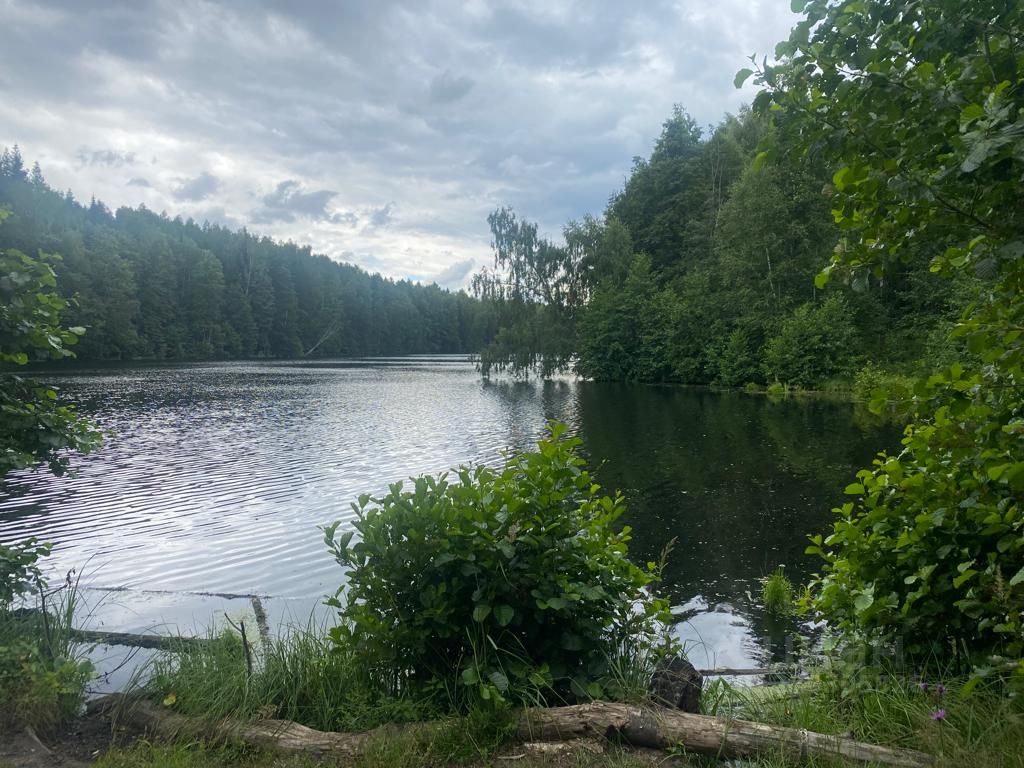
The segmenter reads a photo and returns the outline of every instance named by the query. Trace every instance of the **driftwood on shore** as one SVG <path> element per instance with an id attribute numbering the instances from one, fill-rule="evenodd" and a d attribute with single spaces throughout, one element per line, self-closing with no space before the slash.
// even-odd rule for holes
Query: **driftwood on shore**
<path id="1" fill-rule="evenodd" d="M 519 740 L 534 743 L 590 742 L 623 744 L 635 747 L 663 750 L 680 746 L 693 752 L 731 758 L 783 753 L 798 757 L 833 756 L 852 761 L 913 768 L 933 765 L 932 757 L 923 753 L 868 744 L 848 738 L 753 722 L 685 713 L 658 707 L 597 702 L 556 708 L 535 708 L 524 710 L 518 729 Z M 228 719 L 212 722 L 182 715 L 142 699 L 115 694 L 93 703 L 92 711 L 110 711 L 116 720 L 168 737 L 192 737 L 217 736 L 280 752 L 354 757 L 364 752 L 375 740 L 428 725 L 387 726 L 364 733 L 321 732 L 290 721 L 276 720 L 245 721 Z"/>
<path id="2" fill-rule="evenodd" d="M 934 764 L 932 757 L 923 753 L 868 744 L 844 737 L 742 720 L 733 720 L 666 709 L 605 702 L 594 702 L 589 704 L 543 709 L 537 708 L 525 710 L 519 726 L 518 737 L 531 741 L 557 741 L 587 738 L 600 738 L 640 747 L 663 749 L 680 746 L 694 752 L 728 758 L 750 757 L 759 754 L 785 753 L 797 757 L 834 756 L 853 761 L 917 768 Z"/>
<path id="3" fill-rule="evenodd" d="M 111 694 L 90 704 L 88 710 L 92 713 L 109 713 L 114 722 L 130 725 L 167 738 L 201 738 L 213 736 L 283 753 L 302 753 L 317 756 L 333 755 L 354 757 L 362 753 L 373 740 L 397 730 L 398 726 L 386 727 L 362 733 L 323 732 L 289 721 L 271 719 L 252 721 L 229 719 L 209 721 L 180 714 L 141 698 L 119 694 Z"/>

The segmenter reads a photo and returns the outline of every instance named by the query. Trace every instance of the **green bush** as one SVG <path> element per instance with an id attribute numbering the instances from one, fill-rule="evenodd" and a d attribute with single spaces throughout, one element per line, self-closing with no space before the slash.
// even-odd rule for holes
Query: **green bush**
<path id="1" fill-rule="evenodd" d="M 0 616 L 0 688 L 3 692 L 3 699 L 0 703 L 0 730 L 29 725 L 42 732 L 50 731 L 56 726 L 77 714 L 84 698 L 85 687 L 93 675 L 93 665 L 86 660 L 74 658 L 71 654 L 53 649 L 46 640 L 46 631 L 38 617 L 14 616 L 9 614 Z"/>
<path id="2" fill-rule="evenodd" d="M 75 714 L 83 699 L 85 687 L 93 672 L 92 664 L 75 656 L 70 632 L 77 602 L 77 584 L 70 580 L 56 590 L 47 590 L 38 565 L 39 558 L 49 553 L 50 546 L 32 538 L 9 546 L 0 545 L 0 697 L 0 729 L 29 725 L 45 732 Z M 20 605 L 32 594 L 36 595 L 36 606 Z"/>
<path id="3" fill-rule="evenodd" d="M 833 294 L 819 304 L 807 303 L 797 308 L 792 315 L 783 322 L 778 334 L 769 340 L 764 349 L 765 373 L 769 380 L 778 381 L 804 388 L 817 388 L 828 379 L 850 373 L 857 344 L 857 333 L 852 314 L 841 296 Z"/>
<path id="4" fill-rule="evenodd" d="M 887 371 L 876 365 L 869 362 L 854 375 L 853 394 L 858 399 L 870 402 L 897 401 L 907 398 L 913 389 L 913 380 L 907 376 Z"/>
<path id="5" fill-rule="evenodd" d="M 349 569 L 347 584 L 333 601 L 343 622 L 331 632 L 336 644 L 355 647 L 370 668 L 394 671 L 397 686 L 451 687 L 457 681 L 484 700 L 522 699 L 541 690 L 566 699 L 615 695 L 615 651 L 638 637 L 655 644 L 655 618 L 666 618 L 667 603 L 647 597 L 644 589 L 656 579 L 654 563 L 644 571 L 627 558 L 628 527 L 615 531 L 614 524 L 625 508 L 622 496 L 603 496 L 575 453 L 579 439 L 564 439 L 565 425 L 554 424 L 536 451 L 509 457 L 501 471 L 482 466 L 458 469 L 453 482 L 448 475 L 415 478 L 410 489 L 397 482 L 383 498 L 359 497 L 355 531 L 337 535 L 337 523 L 326 528 L 326 540 L 339 563 Z"/>
<path id="6" fill-rule="evenodd" d="M 836 510 L 838 518 L 829 537 L 814 536 L 809 551 L 825 560 L 823 575 L 814 585 L 814 606 L 842 633 L 899 642 L 912 657 L 969 658 L 981 660 L 991 652 L 1018 658 L 1024 651 L 1024 520 L 1020 502 L 1024 486 L 1022 451 L 1024 397 L 1016 383 L 1021 367 L 1010 373 L 996 362 L 983 374 L 955 365 L 916 386 L 918 420 L 907 429 L 899 455 L 880 455 L 872 469 L 862 470 L 846 492 L 857 499 Z"/>
<path id="7" fill-rule="evenodd" d="M 827 621 L 850 639 L 897 640 L 913 657 L 990 665 L 993 654 L 1018 662 L 1024 654 L 1024 466 L 1024 212 L 1019 182 L 1024 170 L 1024 91 L 1019 86 L 1024 68 L 1019 42 L 1024 31 L 1024 5 L 1016 2 L 865 0 L 858 2 L 811 0 L 789 40 L 779 45 L 777 66 L 765 67 L 758 79 L 767 89 L 754 100 L 758 111 L 771 112 L 775 129 L 762 150 L 775 156 L 815 160 L 836 169 L 828 189 L 835 221 L 844 234 L 829 265 L 815 280 L 823 288 L 832 276 L 848 279 L 854 288 L 872 290 L 877 277 L 898 277 L 914 254 L 930 253 L 929 271 L 971 288 L 943 355 L 956 360 L 914 387 L 913 414 L 898 455 L 882 455 L 847 488 L 852 501 L 840 508 L 830 536 L 814 538 L 811 550 L 824 558 L 823 574 L 814 586 L 814 605 Z"/>

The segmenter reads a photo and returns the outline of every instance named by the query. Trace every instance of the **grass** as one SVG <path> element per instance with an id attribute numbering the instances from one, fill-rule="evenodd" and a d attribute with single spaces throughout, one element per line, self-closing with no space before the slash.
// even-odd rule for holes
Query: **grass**
<path id="1" fill-rule="evenodd" d="M 784 572 L 784 566 L 780 565 L 775 571 L 761 580 L 761 596 L 763 605 L 769 613 L 779 616 L 787 616 L 793 613 L 794 607 L 794 586 Z"/>
<path id="2" fill-rule="evenodd" d="M 206 645 L 184 649 L 175 662 L 169 656 L 159 663 L 148 693 L 168 701 L 177 712 L 208 717 L 277 717 L 295 720 L 323 730 L 363 731 L 382 724 L 418 721 L 417 728 L 389 733 L 353 764 L 367 768 L 402 768 L 427 765 L 505 766 L 499 756 L 518 751 L 512 739 L 519 714 L 512 708 L 473 706 L 456 715 L 448 693 L 416 698 L 388 687 L 391 682 L 371 679 L 358 663 L 311 627 L 287 633 L 254 654 L 253 674 L 249 673 L 241 637 L 230 632 L 216 636 Z M 938 767 L 1024 765 L 1024 711 L 1008 689 L 994 683 L 977 687 L 969 696 L 961 695 L 961 682 L 949 676 L 940 695 L 940 674 L 926 691 L 914 680 L 868 669 L 854 673 L 825 667 L 810 680 L 783 686 L 747 688 L 714 681 L 704 691 L 705 713 L 853 737 L 866 742 L 936 754 Z M 298 768 L 312 764 L 303 758 L 272 756 L 234 746 L 196 743 L 142 744 L 112 752 L 99 763 L 99 768 L 162 766 L 173 768 L 255 766 Z M 612 768 L 651 764 L 649 755 L 613 752 L 605 754 L 516 759 L 519 766 L 572 765 Z M 616 663 L 622 691 L 638 697 L 646 683 L 648 661 L 625 649 Z M 834 760 L 813 759 L 804 763 L 770 753 L 748 763 L 763 768 L 837 765 Z M 715 762 L 675 748 L 656 760 L 686 756 L 687 764 L 712 766 Z M 765 585 L 787 582 L 780 570 L 766 578 Z M 779 588 L 792 604 L 792 586 Z"/>
<path id="3" fill-rule="evenodd" d="M 323 731 L 365 731 L 383 725 L 417 722 L 409 732 L 389 733 L 355 764 L 364 766 L 491 765 L 499 752 L 511 745 L 519 714 L 513 707 L 466 700 L 454 681 L 449 687 L 434 686 L 412 691 L 393 680 L 374 677 L 347 648 L 328 639 L 326 627 L 310 625 L 285 631 L 279 638 L 253 644 L 231 630 L 211 634 L 203 644 L 188 643 L 155 659 L 143 691 L 151 698 L 180 713 L 214 720 L 225 717 L 289 719 Z M 304 760 L 274 758 L 237 747 L 190 742 L 166 744 L 140 743 L 129 749 L 113 751 L 98 764 L 104 768 L 124 766 L 228 766 L 241 765 L 306 766 Z M 616 697 L 627 701 L 643 698 L 656 658 L 647 644 L 623 641 L 608 661 Z M 633 766 L 625 752 L 592 764 L 604 766 Z M 530 761 L 523 757 L 515 763 L 529 766 L 550 764 L 549 760 Z M 535 699 L 537 706 L 546 702 L 538 689 Z"/>
<path id="4" fill-rule="evenodd" d="M 822 672 L 814 681 L 767 688 L 742 688 L 718 682 L 704 696 L 711 713 L 820 732 L 844 734 L 865 742 L 921 751 L 935 755 L 938 768 L 1024 766 L 1024 714 L 1021 704 L 1001 682 L 977 688 L 966 696 L 961 694 L 963 680 L 949 679 L 943 684 L 932 682 L 925 691 L 919 682 L 902 677 L 882 675 L 876 669 L 852 673 Z M 765 768 L 793 767 L 799 763 L 780 755 L 766 755 L 754 763 Z M 837 764 L 820 758 L 807 763 L 812 766 Z M 941 695 L 936 692 L 940 684 L 945 689 Z"/>
<path id="5" fill-rule="evenodd" d="M 386 724 L 433 720 L 469 711 L 473 716 L 479 705 L 507 712 L 509 704 L 475 701 L 473 689 L 457 679 L 413 685 L 398 675 L 372 671 L 350 645 L 335 643 L 328 635 L 329 627 L 310 624 L 304 627 L 288 628 L 279 637 L 254 642 L 229 629 L 209 634 L 205 643 L 183 643 L 171 652 L 157 656 L 143 675 L 148 678 L 142 685 L 147 696 L 182 714 L 214 718 L 286 718 L 321 731 L 362 731 Z M 606 695 L 622 702 L 643 700 L 659 656 L 648 639 L 628 636 L 609 649 Z M 516 689 L 517 699 L 534 706 L 566 704 L 550 691 L 531 685 L 529 689 Z M 474 650 L 475 658 L 486 660 L 490 645 L 482 640 Z"/>
<path id="6" fill-rule="evenodd" d="M 93 671 L 92 664 L 83 658 L 82 649 L 73 642 L 72 629 L 81 605 L 77 579 L 70 574 L 60 587 L 48 589 L 41 582 L 32 608 L 4 605 L 0 611 L 0 729 L 16 729 L 28 726 L 43 734 L 53 731 L 62 723 L 77 714 Z"/>
<path id="7" fill-rule="evenodd" d="M 212 745 L 200 742 L 167 744 L 139 742 L 132 747 L 107 753 L 96 764 L 96 768 L 242 768 L 320 768 L 338 764 L 299 756 L 283 757 L 264 752 L 223 745 Z M 614 748 L 604 754 L 593 754 L 582 751 L 569 758 L 536 757 L 528 756 L 507 761 L 494 756 L 475 762 L 476 767 L 514 765 L 523 768 L 650 768 L 664 764 L 663 757 L 637 754 Z M 380 741 L 377 746 L 355 760 L 343 764 L 348 768 L 418 768 L 422 766 L 449 765 L 439 753 L 403 737 Z M 522 753 L 512 752 L 511 757 Z"/>
<path id="8" fill-rule="evenodd" d="M 999 768 L 1024 765 L 1024 713 L 1021 705 L 1000 682 L 976 688 L 969 696 L 962 695 L 959 680 L 947 680 L 940 695 L 937 682 L 923 690 L 918 680 L 883 675 L 874 670 L 843 674 L 824 669 L 811 680 L 788 685 L 748 688 L 717 681 L 704 693 L 706 713 L 848 736 L 871 743 L 923 751 L 936 756 L 936 768 Z M 410 731 L 389 733 L 351 765 L 357 768 L 410 768 L 431 765 L 497 766 L 510 764 L 504 757 L 523 753 L 509 738 L 510 712 L 503 715 L 476 711 L 462 717 L 449 717 Z M 140 742 L 128 748 L 110 752 L 97 764 L 97 768 L 233 768 L 240 765 L 256 768 L 303 768 L 317 764 L 306 758 L 276 756 L 231 745 L 190 742 L 164 744 Z M 595 768 L 635 768 L 669 764 L 672 757 L 685 758 L 685 765 L 716 767 L 718 760 L 687 753 L 681 746 L 662 755 L 611 749 L 603 754 L 580 753 L 556 758 L 527 756 L 513 761 L 520 766 L 591 766 Z M 770 752 L 742 764 L 764 768 L 826 767 L 844 764 L 833 759 L 813 757 L 803 761 Z M 943 719 L 933 718 L 942 709 Z"/>
<path id="9" fill-rule="evenodd" d="M 884 393 L 886 399 L 902 399 L 912 392 L 915 381 L 914 378 L 898 372 L 885 370 L 869 362 L 861 370 L 857 372 L 852 383 L 852 394 L 855 398 L 867 402 L 874 400 L 880 393 Z"/>
<path id="10" fill-rule="evenodd" d="M 427 696 L 417 698 L 395 692 L 394 681 L 376 678 L 349 652 L 328 640 L 326 628 L 310 627 L 288 629 L 280 636 L 263 643 L 249 641 L 248 648 L 240 635 L 229 630 L 210 635 L 206 644 L 189 644 L 155 659 L 145 689 L 151 697 L 184 714 L 214 718 L 231 717 L 247 718 L 270 717 L 292 720 L 320 730 L 351 731 L 367 730 L 382 724 L 423 719 L 437 709 Z"/>

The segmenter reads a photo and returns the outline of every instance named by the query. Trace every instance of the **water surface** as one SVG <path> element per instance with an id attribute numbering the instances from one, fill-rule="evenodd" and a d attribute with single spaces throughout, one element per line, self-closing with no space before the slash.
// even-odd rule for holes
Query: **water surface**
<path id="1" fill-rule="evenodd" d="M 807 577 L 816 564 L 803 555 L 807 533 L 824 531 L 852 473 L 896 438 L 846 405 L 817 400 L 772 401 L 764 397 L 672 387 L 631 386 L 569 381 L 486 383 L 463 359 L 403 358 L 386 360 L 289 363 L 274 362 L 118 367 L 46 375 L 111 435 L 101 451 L 76 461 L 74 475 L 58 479 L 40 471 L 14 473 L 0 488 L 0 542 L 32 536 L 55 543 L 51 566 L 57 572 L 78 567 L 93 595 L 94 623 L 119 631 L 144 631 L 165 623 L 187 630 L 244 605 L 229 596 L 260 594 L 275 620 L 305 616 L 341 583 L 341 571 L 325 552 L 318 525 L 353 518 L 350 503 L 359 493 L 383 491 L 394 480 L 470 462 L 499 462 L 502 450 L 530 448 L 550 418 L 565 421 L 578 436 L 601 484 L 624 491 L 630 508 L 624 521 L 634 529 L 633 554 L 641 562 L 657 558 L 667 541 L 676 540 L 662 588 L 673 598 L 679 634 L 690 646 L 698 666 L 752 666 L 781 657 L 784 632 L 799 626 L 769 621 L 757 602 L 759 578 L 782 563 L 797 582 Z"/>

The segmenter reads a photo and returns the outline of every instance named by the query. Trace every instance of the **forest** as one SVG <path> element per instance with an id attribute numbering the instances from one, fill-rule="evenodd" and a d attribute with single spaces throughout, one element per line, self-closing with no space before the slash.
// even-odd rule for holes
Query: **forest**
<path id="1" fill-rule="evenodd" d="M 497 337 L 482 353 L 483 369 L 556 371 L 571 369 L 593 379 L 740 386 L 775 382 L 804 389 L 847 388 L 856 376 L 873 382 L 886 372 L 914 375 L 954 359 L 957 352 L 947 337 L 956 317 L 978 286 L 971 275 L 945 280 L 927 269 L 930 256 L 922 250 L 882 274 L 861 274 L 845 284 L 816 287 L 815 275 L 829 263 L 843 234 L 831 206 L 833 169 L 817 157 L 769 157 L 760 149 L 773 133 L 766 117 L 746 109 L 705 130 L 680 106 L 668 118 L 649 158 L 636 158 L 623 188 L 612 196 L 602 217 L 567 223 L 560 243 L 538 237 L 537 228 L 506 209 L 491 215 L 496 264 L 474 278 L 478 293 L 501 304 L 504 321 Z"/>
<path id="2" fill-rule="evenodd" d="M 137 208 L 112 211 L 95 199 L 86 206 L 48 186 L 37 163 L 28 170 L 17 146 L 0 156 L 0 202 L 14 213 L 0 230 L 4 247 L 61 255 L 54 267 L 62 294 L 73 299 L 67 322 L 88 329 L 75 350 L 80 360 L 289 358 L 437 353 L 478 353 L 483 374 L 502 371 L 523 375 L 572 372 L 592 379 L 742 386 L 777 383 L 803 389 L 848 388 L 858 375 L 867 388 L 889 373 L 917 375 L 956 358 L 948 332 L 977 285 L 970 275 L 947 280 L 929 271 L 926 252 L 911 256 L 892 271 L 818 289 L 814 278 L 834 254 L 842 234 L 830 205 L 831 174 L 821 159 L 766 157 L 758 149 L 769 137 L 769 121 L 747 109 L 705 130 L 678 105 L 666 121 L 649 158 L 635 158 L 631 172 L 602 215 L 566 223 L 559 243 L 539 235 L 539 227 L 504 207 L 489 216 L 495 264 L 473 276 L 472 295 L 372 275 L 297 245 Z"/>
<path id="3" fill-rule="evenodd" d="M 483 305 L 464 294 L 385 278 L 313 253 L 312 249 L 218 226 L 159 215 L 142 206 L 111 211 L 101 202 L 78 203 L 71 192 L 62 193 L 49 188 L 37 163 L 28 169 L 17 146 L 0 154 L 0 204 L 12 213 L 0 230 L 0 246 L 35 255 L 40 252 L 60 255 L 54 266 L 61 292 L 74 300 L 65 317 L 68 324 L 88 329 L 75 349 L 80 360 L 187 360 L 458 353 L 475 351 L 491 335 Z"/>

